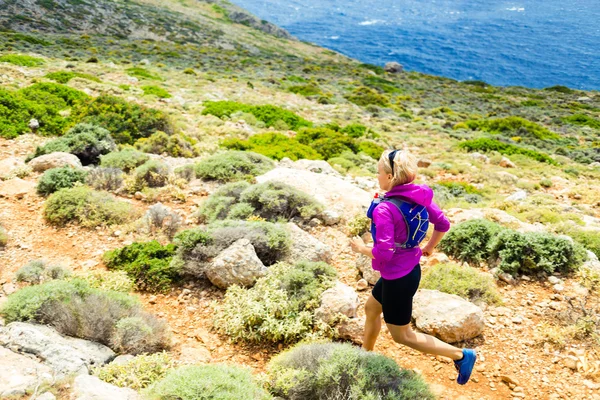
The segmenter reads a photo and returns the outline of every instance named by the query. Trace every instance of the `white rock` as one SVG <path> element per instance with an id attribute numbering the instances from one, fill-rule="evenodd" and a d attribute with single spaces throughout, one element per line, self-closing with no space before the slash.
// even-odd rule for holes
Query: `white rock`
<path id="1" fill-rule="evenodd" d="M 208 279 L 216 286 L 225 289 L 234 284 L 247 287 L 253 286 L 257 279 L 266 275 L 267 269 L 258 257 L 254 248 L 248 239 L 239 239 L 228 248 L 221 252 L 206 268 L 205 273 Z"/>
<path id="2" fill-rule="evenodd" d="M 501 167 L 508 168 L 516 168 L 516 166 L 511 160 L 506 157 L 502 157 L 502 158 L 499 164 Z"/>
<path id="3" fill-rule="evenodd" d="M 479 336 L 483 331 L 485 325 L 483 312 L 480 308 L 466 300 L 458 296 L 444 293 L 434 290 L 420 289 L 414 297 L 413 306 L 413 316 L 417 328 L 427 333 L 435 336 L 448 343 L 452 343 L 469 339 Z"/>
<path id="4" fill-rule="evenodd" d="M 323 292 L 321 299 L 321 305 L 315 312 L 315 316 L 320 319 L 329 324 L 334 323 L 339 314 L 352 318 L 356 317 L 356 314 L 359 303 L 357 294 L 354 289 L 338 281 L 335 286 Z"/>
<path id="5" fill-rule="evenodd" d="M 78 157 L 72 154 L 63 152 L 55 152 L 53 153 L 44 155 L 35 158 L 30 161 L 28 165 L 31 166 L 34 171 L 39 172 L 43 172 L 49 169 L 67 166 L 74 168 L 81 168 L 82 165 Z"/>
<path id="6" fill-rule="evenodd" d="M 356 286 L 357 290 L 362 291 L 366 290 L 369 286 L 368 282 L 364 279 L 360 279 L 357 283 Z"/>
<path id="7" fill-rule="evenodd" d="M 71 400 L 135 400 L 139 399 L 137 392 L 129 388 L 121 388 L 105 382 L 94 376 L 84 375 L 80 375 L 75 378 L 73 385 L 73 390 L 71 396 Z"/>
<path id="8" fill-rule="evenodd" d="M 352 318 L 346 319 L 340 323 L 337 327 L 340 338 L 345 340 L 349 340 L 359 345 L 363 345 L 363 338 L 365 322 L 365 317 L 359 317 L 357 318 Z"/>
<path id="9" fill-rule="evenodd" d="M 331 248 L 303 230 L 293 223 L 288 223 L 287 227 L 290 234 L 291 244 L 290 251 L 282 260 L 289 263 L 294 264 L 299 261 L 306 260 L 313 262 L 322 261 L 329 262 L 331 257 Z"/>
<path id="10" fill-rule="evenodd" d="M 403 72 L 403 66 L 397 62 L 387 62 L 384 67 L 384 71 L 391 73 L 399 73 Z"/>
<path id="11" fill-rule="evenodd" d="M 356 265 L 362 276 L 370 285 L 375 285 L 377 281 L 381 278 L 380 272 L 373 269 L 372 266 L 372 261 L 370 258 L 363 255 L 359 255 L 357 261 Z"/>
<path id="12" fill-rule="evenodd" d="M 470 153 L 470 157 L 480 162 L 485 163 L 489 163 L 489 157 L 485 155 L 478 152 L 473 152 L 475 153 Z"/>
<path id="13" fill-rule="evenodd" d="M 506 198 L 505 201 L 512 201 L 516 202 L 525 200 L 527 197 L 527 192 L 524 190 L 519 190 L 514 193 Z"/>
<path id="14" fill-rule="evenodd" d="M 73 374 L 88 374 L 90 367 L 102 365 L 115 358 L 115 353 L 107 347 L 100 344 L 80 339 L 62 336 L 55 329 L 45 326 L 18 322 L 14 322 L 0 329 L 0 344 L 23 353 L 31 354 L 37 357 L 47 366 L 54 370 L 58 377 L 63 377 Z"/>
<path id="15" fill-rule="evenodd" d="M 328 209 L 330 210 L 326 210 L 321 213 L 321 220 L 322 218 L 324 224 L 328 226 L 330 226 L 335 225 L 339 223 L 341 219 L 341 215 L 337 211 Z"/>
<path id="16" fill-rule="evenodd" d="M 548 279 L 547 279 L 550 284 L 554 285 L 562 283 L 561 279 L 555 276 L 549 276 Z"/>
<path id="17" fill-rule="evenodd" d="M 13 352 L 5 348 L 0 346 L 0 398 L 4 399 L 10 396 L 21 396 L 26 394 L 29 388 L 29 392 L 38 385 L 44 382 L 53 382 L 53 377 L 52 370 L 48 367 L 38 362 L 33 359 Z"/>

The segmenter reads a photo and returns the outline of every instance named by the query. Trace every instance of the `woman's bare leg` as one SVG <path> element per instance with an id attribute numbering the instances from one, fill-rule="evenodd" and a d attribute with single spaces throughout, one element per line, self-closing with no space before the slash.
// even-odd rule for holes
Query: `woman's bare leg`
<path id="1" fill-rule="evenodd" d="M 444 356 L 456 360 L 460 360 L 463 356 L 462 349 L 450 345 L 432 336 L 418 332 L 413 331 L 410 324 L 401 326 L 388 324 L 386 324 L 395 342 L 402 344 L 424 353 Z"/>
<path id="2" fill-rule="evenodd" d="M 381 317 L 382 307 L 380 303 L 371 295 L 370 295 L 365 305 L 365 311 L 366 317 L 362 348 L 368 351 L 372 351 L 381 329 L 382 321 Z"/>

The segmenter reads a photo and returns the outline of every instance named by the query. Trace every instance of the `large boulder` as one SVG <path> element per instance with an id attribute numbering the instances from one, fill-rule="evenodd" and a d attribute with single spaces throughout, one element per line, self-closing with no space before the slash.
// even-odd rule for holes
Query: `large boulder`
<path id="1" fill-rule="evenodd" d="M 23 180 L 19 178 L 14 178 L 0 183 L 0 197 L 12 198 L 21 199 L 27 194 L 31 192 L 35 189 L 35 183 Z"/>
<path id="2" fill-rule="evenodd" d="M 377 281 L 381 278 L 380 272 L 373 269 L 372 266 L 372 262 L 371 258 L 363 255 L 359 255 L 357 260 L 356 265 L 362 276 L 370 285 L 375 285 Z"/>
<path id="3" fill-rule="evenodd" d="M 396 62 L 387 62 L 384 67 L 384 71 L 391 73 L 399 73 L 403 72 L 403 67 L 400 63 Z"/>
<path id="4" fill-rule="evenodd" d="M 485 325 L 483 311 L 476 305 L 458 296 L 441 292 L 436 290 L 421 289 L 416 294 L 413 301 L 413 317 L 416 327 L 424 332 L 435 336 L 448 343 L 453 343 L 473 338 L 479 336 L 483 331 Z"/>
<path id="5" fill-rule="evenodd" d="M 55 329 L 45 326 L 19 322 L 14 322 L 0 329 L 0 344 L 17 352 L 31 354 L 37 357 L 44 364 L 52 369 L 59 378 L 75 374 L 88 374 L 91 367 L 102 365 L 110 361 L 115 357 L 115 353 L 109 348 L 100 344 L 80 339 L 62 336 Z"/>
<path id="6" fill-rule="evenodd" d="M 288 223 L 287 225 L 291 240 L 291 245 L 289 253 L 282 261 L 294 264 L 299 261 L 306 260 L 313 262 L 323 261 L 324 262 L 329 262 L 331 255 L 331 250 L 328 246 L 300 228 L 295 223 Z"/>
<path id="7" fill-rule="evenodd" d="M 135 400 L 139 399 L 137 392 L 129 388 L 121 388 L 105 382 L 94 376 L 84 375 L 80 375 L 75 378 L 71 395 L 71 400 L 104 400 L 108 399 L 113 400 Z"/>
<path id="8" fill-rule="evenodd" d="M 323 292 L 321 299 L 321 305 L 315 312 L 316 317 L 329 324 L 333 324 L 340 315 L 352 318 L 356 317 L 357 310 L 359 303 L 358 296 L 354 289 L 338 281 L 335 286 Z"/>
<path id="9" fill-rule="evenodd" d="M 69 166 L 73 168 L 81 168 L 82 166 L 81 162 L 78 157 L 72 154 L 64 152 L 56 152 L 44 155 L 39 157 L 35 158 L 29 162 L 29 166 L 36 172 L 43 172 L 49 169 L 61 167 Z"/>
<path id="10" fill-rule="evenodd" d="M 10 396 L 20 396 L 24 395 L 42 383 L 53 381 L 53 371 L 48 367 L 28 357 L 18 354 L 0 346 L 0 398 L 4 399 Z"/>
<path id="11" fill-rule="evenodd" d="M 216 286 L 225 289 L 234 284 L 247 287 L 253 286 L 256 280 L 266 275 L 267 269 L 258 257 L 254 248 L 248 239 L 239 239 L 213 259 L 213 260 L 206 268 L 205 273 L 208 279 Z"/>
<path id="12" fill-rule="evenodd" d="M 278 167 L 263 175 L 256 177 L 256 182 L 261 183 L 275 181 L 286 183 L 312 196 L 318 201 L 322 203 L 329 209 L 337 211 L 346 218 L 350 218 L 359 212 L 364 212 L 369 205 L 372 197 L 369 193 L 342 179 L 334 176 L 303 170 L 282 167 Z"/>

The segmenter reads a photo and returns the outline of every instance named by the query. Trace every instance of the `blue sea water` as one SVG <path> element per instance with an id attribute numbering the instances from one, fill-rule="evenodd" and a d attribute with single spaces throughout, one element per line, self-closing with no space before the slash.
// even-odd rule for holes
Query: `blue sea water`
<path id="1" fill-rule="evenodd" d="M 323 46 L 368 63 L 382 65 L 389 61 L 397 61 L 407 69 L 462 80 L 482 80 L 495 85 L 516 85 L 538 88 L 556 85 L 564 85 L 574 88 L 600 90 L 600 0 L 518 0 L 514 1 L 474 0 L 233 0 L 233 2 L 260 17 L 284 28 L 299 39 Z"/>

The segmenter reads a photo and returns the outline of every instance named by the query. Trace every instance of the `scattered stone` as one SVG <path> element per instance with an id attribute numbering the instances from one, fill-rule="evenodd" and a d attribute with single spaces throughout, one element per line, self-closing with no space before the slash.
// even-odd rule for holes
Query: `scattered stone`
<path id="1" fill-rule="evenodd" d="M 510 385 L 511 384 L 515 386 L 519 386 L 519 382 L 513 377 L 509 375 L 500 375 L 499 377 L 501 381 L 506 383 Z"/>
<path id="2" fill-rule="evenodd" d="M 360 279 L 357 283 L 356 288 L 358 289 L 356 290 L 362 291 L 366 290 L 369 286 L 368 282 L 364 279 Z"/>
<path id="3" fill-rule="evenodd" d="M 323 211 L 321 214 L 321 218 L 324 224 L 328 226 L 330 226 L 335 225 L 339 223 L 341 219 L 341 216 L 337 211 L 328 209 L 328 210 Z"/>
<path id="4" fill-rule="evenodd" d="M 6 398 L 10 396 L 22 396 L 29 392 L 41 383 L 53 381 L 53 374 L 50 368 L 28 357 L 16 353 L 6 348 L 0 346 L 0 398 Z"/>
<path id="5" fill-rule="evenodd" d="M 247 287 L 253 286 L 257 279 L 266 275 L 267 269 L 258 257 L 254 248 L 248 239 L 240 239 L 219 254 L 206 268 L 205 273 L 208 279 L 216 286 L 220 288 L 225 289 L 234 284 Z"/>
<path id="6" fill-rule="evenodd" d="M 548 278 L 548 282 L 553 285 L 560 284 L 562 283 L 562 280 L 555 276 L 549 276 Z"/>
<path id="7" fill-rule="evenodd" d="M 340 314 L 352 318 L 356 317 L 356 314 L 359 302 L 357 293 L 350 287 L 338 281 L 335 286 L 323 292 L 321 299 L 321 305 L 315 312 L 316 317 L 329 324 L 334 323 Z"/>
<path id="8" fill-rule="evenodd" d="M 71 399 L 76 400 L 104 400 L 108 399 L 115 400 L 135 400 L 139 399 L 137 392 L 129 388 L 121 388 L 105 382 L 94 376 L 86 375 L 80 375 L 75 378 L 73 385 L 73 390 L 71 395 Z"/>
<path id="9" fill-rule="evenodd" d="M 14 322 L 0 329 L 0 344 L 21 353 L 31 354 L 37 357 L 47 366 L 54 370 L 59 378 L 74 374 L 89 374 L 90 367 L 104 365 L 115 357 L 115 353 L 109 348 L 100 344 L 80 339 L 62 336 L 55 329 L 45 326 L 19 322 Z"/>
<path id="10" fill-rule="evenodd" d="M 504 168 L 516 168 L 516 166 L 511 160 L 506 157 L 502 157 L 501 161 L 500 161 L 499 165 Z"/>
<path id="11" fill-rule="evenodd" d="M 356 265 L 362 276 L 370 285 L 375 285 L 378 280 L 379 280 L 381 276 L 379 271 L 374 270 L 372 267 L 372 262 L 370 258 L 363 255 L 359 255 L 357 261 Z"/>
<path id="12" fill-rule="evenodd" d="M 27 194 L 31 192 L 35 189 L 36 184 L 33 182 L 26 181 L 19 178 L 14 178 L 0 183 L 0 197 L 12 198 L 21 199 Z"/>
<path id="13" fill-rule="evenodd" d="M 17 287 L 12 283 L 6 283 L 2 285 L 2 288 L 4 292 L 7 296 L 12 294 L 17 291 Z"/>
<path id="14" fill-rule="evenodd" d="M 364 316 L 359 318 L 349 318 L 342 321 L 337 327 L 340 338 L 345 340 L 349 340 L 357 344 L 362 345 L 363 341 L 364 328 L 365 322 Z"/>
<path id="15" fill-rule="evenodd" d="M 432 163 L 432 161 L 427 159 L 419 159 L 417 163 L 418 167 L 421 168 L 425 168 L 429 167 Z"/>
<path id="16" fill-rule="evenodd" d="M 516 282 L 515 278 L 511 275 L 505 272 L 499 272 L 497 276 L 500 280 L 511 285 L 514 285 Z"/>
<path id="17" fill-rule="evenodd" d="M 184 364 L 203 364 L 210 363 L 212 359 L 211 354 L 209 350 L 203 347 L 196 347 L 182 346 L 180 350 L 180 362 Z"/>
<path id="18" fill-rule="evenodd" d="M 30 120 L 28 126 L 32 131 L 34 134 L 39 128 L 39 121 L 36 119 L 34 118 Z"/>
<path id="19" fill-rule="evenodd" d="M 313 262 L 321 261 L 325 262 L 329 262 L 331 255 L 331 248 L 300 228 L 295 224 L 290 222 L 287 225 L 290 235 L 291 243 L 290 250 L 287 256 L 283 258 L 283 261 L 293 264 L 301 260 L 307 260 Z"/>
<path id="20" fill-rule="evenodd" d="M 553 290 L 557 293 L 563 292 L 564 290 L 564 285 L 558 284 L 557 284 L 553 286 Z"/>
<path id="21" fill-rule="evenodd" d="M 572 370 L 577 371 L 578 365 L 578 361 L 579 361 L 577 357 L 572 355 L 567 355 L 563 360 L 563 364 L 568 368 Z"/>
<path id="22" fill-rule="evenodd" d="M 525 200 L 527 197 L 527 192 L 524 190 L 519 190 L 506 198 L 505 201 L 510 201 L 517 202 Z"/>
<path id="23" fill-rule="evenodd" d="M 450 260 L 448 256 L 443 253 L 437 252 L 433 254 L 427 257 L 426 256 L 425 265 L 430 266 L 434 266 L 438 264 L 442 264 L 450 262 Z"/>
<path id="24" fill-rule="evenodd" d="M 413 306 L 413 316 L 417 328 L 427 333 L 435 336 L 448 343 L 453 343 L 473 338 L 479 336 L 483 331 L 485 324 L 483 312 L 480 308 L 466 300 L 458 296 L 440 292 L 436 290 L 420 289 L 414 297 Z"/>
<path id="25" fill-rule="evenodd" d="M 69 166 L 73 168 L 81 168 L 82 165 L 78 157 L 72 154 L 64 152 L 56 152 L 48 154 L 32 159 L 28 164 L 34 171 L 39 172 L 43 172 L 49 169 L 61 167 Z"/>
<path id="26" fill-rule="evenodd" d="M 396 62 L 387 62 L 384 67 L 384 71 L 386 72 L 393 73 L 399 73 L 403 72 L 403 67 L 400 63 Z"/>
<path id="27" fill-rule="evenodd" d="M 472 153 L 470 153 L 470 157 L 480 162 L 488 164 L 490 160 L 489 157 L 483 154 L 476 152 Z"/>

